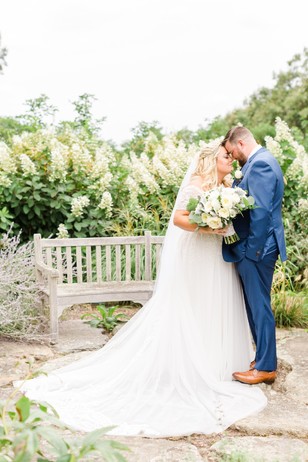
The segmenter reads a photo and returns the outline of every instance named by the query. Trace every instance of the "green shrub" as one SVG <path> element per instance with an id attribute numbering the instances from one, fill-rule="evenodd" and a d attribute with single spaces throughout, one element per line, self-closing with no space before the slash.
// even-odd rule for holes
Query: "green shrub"
<path id="1" fill-rule="evenodd" d="M 6 402 L 0 401 L 0 462 L 32 462 L 36 460 L 40 462 L 77 462 L 82 460 L 89 454 L 100 455 L 102 461 L 109 462 L 126 462 L 125 458 L 120 451 L 129 450 L 126 446 L 116 441 L 104 439 L 105 433 L 115 427 L 107 427 L 90 432 L 86 436 L 78 438 L 72 438 L 73 433 L 67 426 L 60 421 L 55 410 L 46 403 L 37 402 L 22 396 L 17 402 L 13 402 L 16 390 Z M 64 431 L 69 434 L 68 439 L 62 436 Z"/>
<path id="2" fill-rule="evenodd" d="M 119 305 L 107 307 L 104 305 L 95 306 L 100 314 L 90 313 L 86 313 L 82 315 L 81 319 L 90 318 L 87 322 L 90 326 L 98 328 L 102 328 L 108 331 L 108 332 L 112 332 L 114 328 L 115 328 L 119 321 L 123 320 L 127 320 L 126 314 L 120 313 L 115 313 L 115 312 Z"/>
<path id="3" fill-rule="evenodd" d="M 40 290 L 35 279 L 33 242 L 29 242 L 20 246 L 20 235 L 12 236 L 10 232 L 4 235 L 0 241 L 0 335 L 13 338 L 31 339 L 39 339 L 43 335 L 46 319 L 44 315 L 41 311 L 40 294 Z"/>
<path id="4" fill-rule="evenodd" d="M 291 327 L 308 328 L 308 314 L 307 297 L 307 293 L 303 292 L 296 293 L 289 291 L 285 291 L 280 293 L 274 293 L 272 296 L 272 306 L 274 313 L 277 327 Z"/>

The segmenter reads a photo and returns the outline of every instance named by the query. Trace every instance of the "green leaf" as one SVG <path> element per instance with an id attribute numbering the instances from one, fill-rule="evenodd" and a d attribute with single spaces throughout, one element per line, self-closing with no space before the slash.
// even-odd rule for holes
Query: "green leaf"
<path id="1" fill-rule="evenodd" d="M 77 222 L 76 222 L 75 221 L 74 226 L 77 231 L 81 231 L 81 226 L 82 228 L 81 223 Z"/>
<path id="2" fill-rule="evenodd" d="M 33 454 L 32 454 L 27 451 L 24 451 L 20 452 L 14 457 L 13 462 L 33 462 Z"/>
<path id="3" fill-rule="evenodd" d="M 67 450 L 68 446 L 65 440 L 58 435 L 55 430 L 45 427 L 41 427 L 37 429 L 37 434 L 38 434 L 44 438 L 55 450 L 57 455 L 60 456 L 67 454 Z"/>
<path id="4" fill-rule="evenodd" d="M 30 413 L 30 401 L 26 396 L 22 396 L 16 404 L 16 406 L 15 406 L 19 416 L 19 420 L 23 422 L 29 417 Z"/>
<path id="5" fill-rule="evenodd" d="M 186 210 L 191 212 L 195 210 L 197 206 L 199 201 L 197 200 L 199 199 L 194 198 L 190 198 L 186 207 Z"/>
<path id="6" fill-rule="evenodd" d="M 95 444 L 95 449 L 100 452 L 106 461 L 111 462 L 113 461 L 126 462 L 125 458 L 122 454 L 117 451 L 117 449 L 129 451 L 131 450 L 127 447 L 123 445 L 121 448 L 116 445 L 114 445 L 114 441 L 108 440 L 104 440 L 106 441 L 100 441 Z"/>
<path id="7" fill-rule="evenodd" d="M 110 426 L 108 427 L 104 427 L 93 431 L 87 434 L 84 438 L 82 442 L 83 446 L 88 446 L 92 445 L 97 442 L 97 440 L 103 436 L 108 432 L 117 427 L 113 426 Z"/>

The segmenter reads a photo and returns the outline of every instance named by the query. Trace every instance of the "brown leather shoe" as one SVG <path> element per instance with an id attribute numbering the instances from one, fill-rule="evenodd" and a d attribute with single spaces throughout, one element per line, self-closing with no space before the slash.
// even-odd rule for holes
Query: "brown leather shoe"
<path id="1" fill-rule="evenodd" d="M 254 359 L 252 362 L 251 360 L 250 366 L 250 370 L 253 369 L 254 369 L 256 362 Z"/>
<path id="2" fill-rule="evenodd" d="M 232 374 L 232 375 L 235 381 L 236 380 L 246 384 L 254 384 L 263 383 L 269 384 L 273 383 L 276 378 L 276 371 L 260 371 L 256 369 L 252 369 L 246 372 L 236 372 Z"/>

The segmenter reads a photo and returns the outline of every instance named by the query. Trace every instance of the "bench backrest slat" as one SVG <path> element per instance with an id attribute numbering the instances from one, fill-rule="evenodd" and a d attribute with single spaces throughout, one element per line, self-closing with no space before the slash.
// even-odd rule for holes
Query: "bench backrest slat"
<path id="1" fill-rule="evenodd" d="M 126 281 L 130 281 L 131 279 L 131 246 L 130 244 L 126 244 L 125 247 L 125 273 Z"/>
<path id="2" fill-rule="evenodd" d="M 90 246 L 86 246 L 86 268 L 87 282 L 92 282 L 92 261 L 91 248 Z"/>
<path id="3" fill-rule="evenodd" d="M 111 269 L 111 249 L 110 245 L 106 245 L 106 279 L 108 282 L 112 280 Z"/>
<path id="4" fill-rule="evenodd" d="M 76 251 L 77 265 L 77 281 L 78 283 L 82 283 L 83 278 L 82 277 L 82 260 L 81 247 L 76 247 Z"/>
<path id="5" fill-rule="evenodd" d="M 72 256 L 71 247 L 66 247 L 66 263 L 67 277 L 67 281 L 70 285 L 73 281 L 73 273 Z"/>
<path id="6" fill-rule="evenodd" d="M 138 281 L 140 280 L 140 269 L 141 271 L 140 264 L 140 246 L 138 243 L 135 247 L 135 280 Z"/>
<path id="7" fill-rule="evenodd" d="M 42 261 L 50 267 L 58 269 L 59 274 L 58 283 L 66 283 L 73 284 L 113 282 L 130 281 L 152 281 L 156 278 L 163 241 L 163 236 L 151 236 L 150 232 L 146 231 L 144 236 L 133 236 L 90 238 L 48 239 L 41 239 L 39 235 L 35 235 L 35 253 L 37 261 Z"/>
<path id="8" fill-rule="evenodd" d="M 102 271 L 101 262 L 102 258 L 101 251 L 101 246 L 97 245 L 95 246 L 96 264 L 96 282 L 101 283 L 102 281 Z"/>
<path id="9" fill-rule="evenodd" d="M 121 247 L 120 245 L 116 245 L 115 247 L 116 253 L 116 280 L 117 282 L 121 281 Z"/>
<path id="10" fill-rule="evenodd" d="M 63 263 L 62 256 L 61 247 L 56 247 L 56 266 L 59 273 L 59 280 L 58 278 L 59 283 L 63 283 Z"/>
<path id="11" fill-rule="evenodd" d="M 162 245 L 156 245 L 155 250 L 156 267 L 156 273 L 158 269 L 160 264 L 160 260 L 162 249 Z M 156 276 L 157 278 L 157 273 Z"/>

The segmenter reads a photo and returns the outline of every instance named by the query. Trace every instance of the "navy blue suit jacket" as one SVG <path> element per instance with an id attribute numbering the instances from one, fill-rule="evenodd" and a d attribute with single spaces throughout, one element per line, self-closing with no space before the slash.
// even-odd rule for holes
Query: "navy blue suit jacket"
<path id="1" fill-rule="evenodd" d="M 281 169 L 277 161 L 271 153 L 264 148 L 260 148 L 246 163 L 242 169 L 243 177 L 237 185 L 248 192 L 248 194 L 254 197 L 257 208 L 244 212 L 243 216 L 239 215 L 233 220 L 235 230 L 240 237 L 240 241 L 228 245 L 223 242 L 223 256 L 225 261 L 232 262 L 240 261 L 245 257 L 255 261 L 259 261 L 270 251 L 277 245 L 281 260 L 286 260 L 286 249 L 281 211 L 284 188 L 284 182 Z"/>

